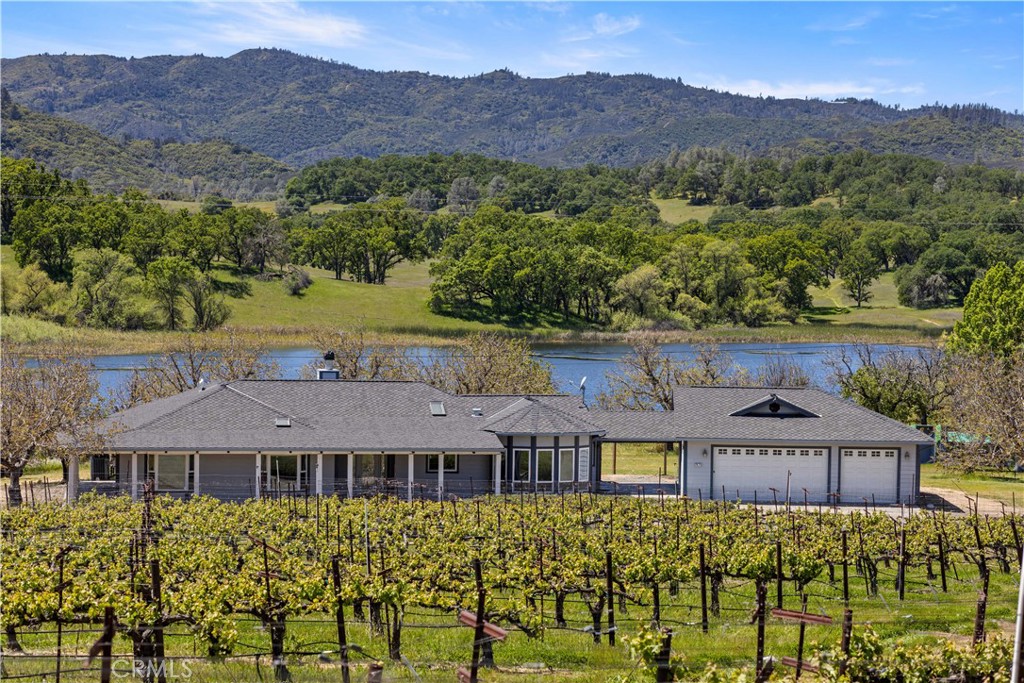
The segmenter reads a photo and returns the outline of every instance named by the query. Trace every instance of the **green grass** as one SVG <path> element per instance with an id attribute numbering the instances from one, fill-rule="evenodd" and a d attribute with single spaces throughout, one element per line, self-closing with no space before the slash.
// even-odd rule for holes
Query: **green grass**
<path id="1" fill-rule="evenodd" d="M 372 285 L 334 279 L 331 272 L 306 268 L 313 278 L 313 285 L 300 296 L 289 295 L 279 280 L 261 282 L 249 277 L 245 280 L 251 287 L 251 295 L 229 300 L 232 310 L 231 324 L 246 327 L 278 327 L 291 328 L 330 327 L 340 329 L 362 329 L 377 332 L 448 336 L 491 330 L 513 329 L 540 335 L 556 334 L 564 330 L 555 323 L 542 320 L 485 322 L 438 315 L 428 309 L 430 279 L 428 263 L 404 264 L 394 267 L 386 285 Z M 219 269 L 216 277 L 229 282 L 237 282 L 238 278 L 227 269 Z"/>
<path id="2" fill-rule="evenodd" d="M 921 486 L 955 490 L 962 492 L 964 496 L 988 498 L 1006 504 L 1007 508 L 1015 504 L 1018 511 L 1024 510 L 1024 474 L 1011 471 L 982 471 L 965 474 L 933 464 L 926 464 L 921 466 Z M 953 504 L 963 504 L 965 500 L 953 500 Z"/>
<path id="3" fill-rule="evenodd" d="M 696 220 L 702 223 L 706 223 L 708 218 L 719 208 L 713 205 L 692 205 L 686 200 L 676 198 L 668 199 L 656 199 L 651 199 L 659 210 L 662 220 L 674 224 L 680 224 L 690 220 Z"/>
<path id="4" fill-rule="evenodd" d="M 630 475 L 661 476 L 674 480 L 678 472 L 678 449 L 674 447 L 668 450 L 666 457 L 663 443 L 612 443 L 605 446 L 602 451 L 603 475 Z"/>
<path id="5" fill-rule="evenodd" d="M 832 280 L 827 288 L 811 287 L 809 292 L 813 298 L 813 309 L 804 316 L 814 326 L 828 326 L 895 331 L 900 331 L 921 337 L 937 337 L 952 330 L 954 323 L 962 318 L 962 308 L 916 309 L 899 305 L 892 273 L 883 273 L 871 289 L 873 298 L 859 308 L 844 291 L 840 279 Z"/>

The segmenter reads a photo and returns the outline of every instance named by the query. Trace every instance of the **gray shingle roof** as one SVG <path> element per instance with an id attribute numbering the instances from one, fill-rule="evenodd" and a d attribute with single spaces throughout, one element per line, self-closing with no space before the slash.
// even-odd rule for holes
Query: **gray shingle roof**
<path id="1" fill-rule="evenodd" d="M 674 410 L 671 414 L 674 426 L 680 434 L 692 439 L 730 440 L 779 440 L 790 441 L 891 443 L 895 442 L 932 443 L 930 438 L 913 428 L 862 407 L 850 401 L 816 388 L 783 388 L 773 389 L 742 387 L 676 387 L 674 394 Z M 770 391 L 783 400 L 821 417 L 734 416 L 729 414 L 762 399 Z"/>
<path id="2" fill-rule="evenodd" d="M 578 415 L 573 415 L 537 398 L 530 397 L 520 399 L 489 418 L 482 428 L 493 433 L 508 435 L 571 434 L 604 434 L 604 429 Z"/>
<path id="3" fill-rule="evenodd" d="M 374 382 L 295 380 L 242 380 L 193 390 L 126 410 L 106 421 L 117 428 L 110 445 L 115 450 L 253 451 L 257 450 L 431 452 L 497 451 L 503 448 L 498 435 L 529 434 L 598 434 L 614 440 L 657 441 L 690 440 L 932 443 L 919 431 L 820 390 L 708 387 L 675 389 L 675 411 L 617 412 L 585 409 L 575 395 L 454 396 L 419 382 Z M 769 390 L 783 400 L 821 417 L 736 416 L 730 414 L 763 399 Z M 444 402 L 446 416 L 430 416 L 430 401 Z M 276 427 L 279 418 L 290 418 L 291 427 Z M 483 416 L 472 415 L 479 408 Z"/>

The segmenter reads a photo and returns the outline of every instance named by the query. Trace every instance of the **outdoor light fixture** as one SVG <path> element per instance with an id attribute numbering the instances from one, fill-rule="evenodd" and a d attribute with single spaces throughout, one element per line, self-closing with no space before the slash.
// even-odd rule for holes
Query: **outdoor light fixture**
<path id="1" fill-rule="evenodd" d="M 708 456 L 708 450 L 706 449 L 704 449 L 702 453 L 703 458 L 707 458 Z"/>

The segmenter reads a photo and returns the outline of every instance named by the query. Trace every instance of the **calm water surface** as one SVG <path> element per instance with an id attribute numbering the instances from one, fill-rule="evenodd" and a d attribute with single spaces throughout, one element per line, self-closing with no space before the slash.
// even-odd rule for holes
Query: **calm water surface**
<path id="1" fill-rule="evenodd" d="M 542 345 L 534 346 L 536 356 L 551 365 L 557 388 L 561 391 L 575 393 L 582 378 L 587 377 L 586 387 L 587 395 L 591 398 L 607 388 L 605 375 L 614 368 L 619 359 L 630 352 L 630 346 L 623 344 L 596 344 Z M 802 367 L 817 385 L 830 389 L 829 372 L 824 363 L 826 357 L 839 353 L 844 347 L 852 352 L 852 345 L 837 343 L 732 343 L 719 345 L 721 350 L 731 356 L 733 363 L 754 373 L 773 357 L 782 357 L 793 361 Z M 101 387 L 105 391 L 115 390 L 126 382 L 134 368 L 145 367 L 150 357 L 146 355 L 121 355 L 117 356 L 97 356 L 92 359 L 97 369 Z M 311 348 L 275 349 L 267 355 L 279 364 L 284 378 L 298 378 L 302 367 L 318 359 L 320 355 Z M 696 352 L 691 344 L 668 344 L 663 346 L 664 352 L 680 360 L 692 359 Z M 411 347 L 406 352 L 413 358 L 428 359 L 434 351 L 431 347 Z M 878 350 L 890 348 L 909 350 L 913 347 L 877 345 Z"/>

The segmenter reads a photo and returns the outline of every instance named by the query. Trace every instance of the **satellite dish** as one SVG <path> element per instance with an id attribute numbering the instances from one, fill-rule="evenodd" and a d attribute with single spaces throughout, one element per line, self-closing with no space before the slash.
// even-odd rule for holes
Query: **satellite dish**
<path id="1" fill-rule="evenodd" d="M 584 390 L 587 379 L 585 375 L 581 380 L 579 385 L 580 391 Z"/>

